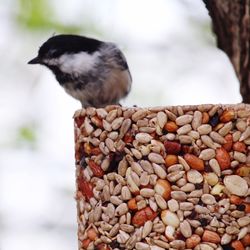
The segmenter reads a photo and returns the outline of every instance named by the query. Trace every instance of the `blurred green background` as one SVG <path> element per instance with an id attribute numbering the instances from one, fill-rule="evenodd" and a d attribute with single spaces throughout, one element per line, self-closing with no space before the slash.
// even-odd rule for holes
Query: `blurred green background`
<path id="1" fill-rule="evenodd" d="M 56 250 L 77 249 L 76 214 L 74 195 L 74 166 L 73 123 L 72 118 L 74 111 L 81 107 L 79 103 L 64 93 L 52 74 L 45 68 L 27 65 L 28 61 L 35 56 L 40 45 L 53 34 L 66 33 L 79 34 L 117 43 L 126 55 L 134 81 L 131 94 L 122 104 L 129 106 L 136 105 L 145 106 L 210 103 L 236 103 L 241 101 L 238 89 L 238 83 L 228 58 L 216 48 L 215 39 L 211 31 L 209 16 L 202 1 L 194 0 L 70 0 L 12 0 L 6 1 L 0 0 L 0 25 L 1 29 L 0 48 L 1 65 L 0 70 L 0 129 L 1 133 L 0 140 L 0 250 L 26 250 L 37 249 Z"/>

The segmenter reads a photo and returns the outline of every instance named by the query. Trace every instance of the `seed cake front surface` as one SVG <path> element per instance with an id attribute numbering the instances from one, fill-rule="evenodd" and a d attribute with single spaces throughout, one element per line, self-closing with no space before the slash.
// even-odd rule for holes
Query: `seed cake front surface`
<path id="1" fill-rule="evenodd" d="M 118 106 L 109 106 L 104 109 L 87 108 L 77 111 L 74 116 L 75 126 L 76 185 L 77 191 L 76 195 L 78 214 L 78 229 L 79 249 L 95 249 L 99 250 L 124 249 L 152 250 L 171 249 L 249 249 L 250 241 L 250 107 L 243 104 L 237 105 L 211 105 L 145 108 L 126 108 Z"/>

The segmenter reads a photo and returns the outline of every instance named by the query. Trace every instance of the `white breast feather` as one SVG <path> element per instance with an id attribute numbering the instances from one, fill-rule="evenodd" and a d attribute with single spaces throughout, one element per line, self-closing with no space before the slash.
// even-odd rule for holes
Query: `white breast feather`
<path id="1" fill-rule="evenodd" d="M 65 54 L 61 56 L 58 60 L 58 64 L 62 72 L 66 73 L 70 73 L 81 74 L 86 72 L 92 69 L 94 65 L 98 62 L 99 58 L 98 58 L 100 53 L 98 52 L 92 53 L 94 54 L 89 54 L 85 52 L 78 52 L 80 53 L 72 54 Z"/>

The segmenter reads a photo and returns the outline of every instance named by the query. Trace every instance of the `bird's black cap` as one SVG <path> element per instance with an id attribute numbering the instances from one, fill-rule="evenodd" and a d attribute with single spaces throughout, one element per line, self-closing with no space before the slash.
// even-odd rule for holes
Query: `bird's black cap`
<path id="1" fill-rule="evenodd" d="M 60 56 L 64 54 L 71 54 L 81 52 L 83 51 L 88 53 L 91 54 L 98 50 L 98 48 L 104 43 L 100 41 L 95 39 L 89 38 L 82 36 L 66 34 L 62 34 L 64 35 L 57 35 L 50 38 L 40 47 L 37 57 L 28 62 L 28 64 L 42 64 L 42 60 L 46 58 L 55 58 Z"/>

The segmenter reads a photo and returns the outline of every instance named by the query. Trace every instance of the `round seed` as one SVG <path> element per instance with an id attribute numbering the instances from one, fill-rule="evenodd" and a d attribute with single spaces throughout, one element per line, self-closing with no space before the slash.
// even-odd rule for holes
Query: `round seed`
<path id="1" fill-rule="evenodd" d="M 187 174 L 187 178 L 189 182 L 196 184 L 201 183 L 203 180 L 203 176 L 196 170 L 192 169 L 188 171 Z"/>

